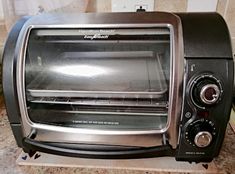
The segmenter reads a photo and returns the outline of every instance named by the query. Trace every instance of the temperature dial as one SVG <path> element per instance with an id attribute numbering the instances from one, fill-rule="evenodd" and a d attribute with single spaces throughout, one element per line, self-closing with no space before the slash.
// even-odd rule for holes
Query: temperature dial
<path id="1" fill-rule="evenodd" d="M 191 145 L 196 146 L 200 148 L 208 147 L 212 142 L 214 137 L 216 134 L 216 130 L 213 122 L 209 120 L 203 119 L 199 119 L 201 120 L 197 120 L 189 124 L 189 125 L 186 130 L 185 134 L 185 138 L 187 142 Z"/>
<path id="2" fill-rule="evenodd" d="M 195 104 L 202 107 L 212 105 L 218 102 L 221 97 L 222 92 L 222 87 L 220 81 L 218 80 L 214 77 L 210 75 L 205 75 L 201 76 L 193 81 L 192 92 L 192 99 Z"/>
<path id="3" fill-rule="evenodd" d="M 212 140 L 212 136 L 210 132 L 206 131 L 201 131 L 197 133 L 194 139 L 194 142 L 196 146 L 201 147 L 205 147 L 209 146 Z"/>

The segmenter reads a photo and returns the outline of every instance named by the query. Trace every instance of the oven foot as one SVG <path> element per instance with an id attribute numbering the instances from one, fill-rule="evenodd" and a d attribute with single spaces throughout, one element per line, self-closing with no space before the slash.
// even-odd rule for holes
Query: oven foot
<path id="1" fill-rule="evenodd" d="M 25 149 L 23 149 L 24 152 L 28 154 L 30 158 L 34 156 L 35 155 L 37 151 L 33 150 Z"/>

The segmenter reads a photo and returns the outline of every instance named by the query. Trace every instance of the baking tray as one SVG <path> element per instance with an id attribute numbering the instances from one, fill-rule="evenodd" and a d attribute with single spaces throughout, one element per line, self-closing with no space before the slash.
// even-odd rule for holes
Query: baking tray
<path id="1" fill-rule="evenodd" d="M 93 65 L 97 66 L 100 64 L 104 65 L 110 69 L 124 69 L 121 75 L 113 73 L 108 76 L 109 80 L 105 77 L 92 78 L 90 77 L 64 75 L 57 72 L 54 72 L 49 68 L 41 73 L 26 87 L 27 95 L 34 97 L 79 97 L 86 98 L 84 97 L 93 98 L 158 98 L 163 96 L 167 92 L 168 88 L 167 83 L 160 60 L 160 54 L 152 55 L 152 51 L 146 51 L 138 57 L 129 56 L 122 60 L 114 53 L 115 57 L 101 59 L 100 56 L 97 60 L 96 58 L 90 59 L 87 57 L 81 61 L 76 52 L 72 53 L 71 52 L 63 53 L 65 62 L 61 62 L 62 66 L 66 61 L 71 63 L 66 66 L 74 66 L 75 62 L 79 67 L 79 61 L 84 64 L 84 60 Z M 111 54 L 103 52 L 105 54 L 111 55 Z M 146 58 L 144 55 L 146 52 Z M 134 67 L 135 71 L 132 71 Z"/>

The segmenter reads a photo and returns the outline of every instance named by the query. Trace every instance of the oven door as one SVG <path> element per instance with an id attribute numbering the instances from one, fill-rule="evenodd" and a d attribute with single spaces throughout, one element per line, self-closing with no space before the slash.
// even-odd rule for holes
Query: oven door
<path id="1" fill-rule="evenodd" d="M 23 76 L 26 114 L 25 122 L 31 126 L 25 126 L 26 132 L 32 132 L 27 137 L 25 141 L 32 145 L 40 141 L 50 148 L 52 143 L 59 143 L 58 149 L 63 144 L 73 148 L 77 145 L 86 144 L 99 146 L 112 146 L 136 148 L 159 146 L 167 144 L 167 137 L 166 133 L 170 125 L 171 118 L 169 109 L 172 61 L 173 57 L 173 27 L 168 24 L 151 27 L 140 27 L 136 28 L 126 27 L 116 29 L 112 28 L 78 28 L 74 29 L 62 28 L 32 28 L 28 34 L 28 37 Z M 36 138 L 33 141 L 31 137 Z"/>

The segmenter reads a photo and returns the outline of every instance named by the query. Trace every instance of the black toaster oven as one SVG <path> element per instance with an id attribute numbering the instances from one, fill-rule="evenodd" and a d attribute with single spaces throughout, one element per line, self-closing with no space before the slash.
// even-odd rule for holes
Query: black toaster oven
<path id="1" fill-rule="evenodd" d="M 135 13 L 66 14 L 47 14 L 31 17 L 24 17 L 15 24 L 10 33 L 6 42 L 3 57 L 3 89 L 6 107 L 8 116 L 14 136 L 19 147 L 29 154 L 39 151 L 54 154 L 88 158 L 120 159 L 127 158 L 145 158 L 167 156 L 174 156 L 177 160 L 201 162 L 210 161 L 219 154 L 229 118 L 232 100 L 233 78 L 233 59 L 229 31 L 223 18 L 218 13 L 191 13 L 139 12 Z"/>

